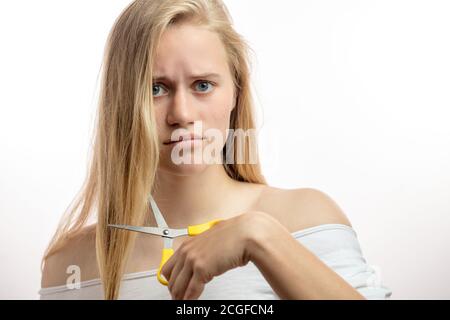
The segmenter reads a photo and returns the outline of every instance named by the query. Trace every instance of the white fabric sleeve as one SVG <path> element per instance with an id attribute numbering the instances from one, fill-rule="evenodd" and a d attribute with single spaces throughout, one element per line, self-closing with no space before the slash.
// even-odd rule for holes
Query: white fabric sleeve
<path id="1" fill-rule="evenodd" d="M 298 240 L 317 255 L 320 259 L 344 279 L 364 297 L 371 300 L 390 299 L 392 292 L 389 288 L 383 285 L 381 275 L 381 267 L 367 263 L 362 251 L 355 230 L 345 225 L 326 225 L 327 228 L 322 228 L 311 233 L 306 237 L 299 236 Z"/>

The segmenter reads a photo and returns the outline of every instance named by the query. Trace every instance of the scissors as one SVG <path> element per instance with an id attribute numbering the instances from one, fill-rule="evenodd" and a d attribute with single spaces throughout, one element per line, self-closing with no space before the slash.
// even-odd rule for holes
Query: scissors
<path id="1" fill-rule="evenodd" d="M 147 234 L 157 235 L 163 237 L 164 241 L 164 247 L 162 251 L 162 256 L 157 274 L 157 278 L 161 284 L 167 286 L 168 282 L 161 274 L 161 270 L 166 262 L 174 254 L 173 245 L 173 239 L 177 237 L 188 235 L 189 236 L 195 236 L 200 234 L 209 229 L 222 219 L 217 219 L 206 223 L 192 226 L 182 229 L 173 229 L 169 228 L 152 196 L 150 196 L 150 202 L 153 214 L 154 214 L 158 227 L 152 227 L 136 226 L 124 225 L 108 224 L 109 227 L 144 233 Z"/>

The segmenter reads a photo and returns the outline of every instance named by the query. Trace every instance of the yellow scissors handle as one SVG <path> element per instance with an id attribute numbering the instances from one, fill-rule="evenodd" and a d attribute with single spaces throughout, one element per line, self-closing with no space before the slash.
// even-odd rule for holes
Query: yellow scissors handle
<path id="1" fill-rule="evenodd" d="M 191 226 L 188 227 L 188 235 L 191 236 L 195 236 L 200 234 L 209 229 L 221 220 L 222 219 L 217 219 L 206 223 L 197 225 Z"/>
<path id="2" fill-rule="evenodd" d="M 172 256 L 174 252 L 173 248 L 164 248 L 162 254 L 162 258 L 158 269 L 157 276 L 158 279 L 160 283 L 167 286 L 168 285 L 168 281 L 162 277 L 161 273 L 161 269 L 162 269 L 164 265 L 167 261 Z"/>
<path id="3" fill-rule="evenodd" d="M 164 248 L 162 252 L 162 256 L 160 264 L 158 269 L 157 276 L 158 281 L 162 284 L 167 286 L 168 285 L 168 281 L 161 275 L 161 270 L 166 262 L 170 259 L 174 252 L 173 248 Z M 195 236 L 200 234 L 209 229 L 221 220 L 222 219 L 217 219 L 206 223 L 197 225 L 191 226 L 188 227 L 188 235 L 191 236 Z"/>

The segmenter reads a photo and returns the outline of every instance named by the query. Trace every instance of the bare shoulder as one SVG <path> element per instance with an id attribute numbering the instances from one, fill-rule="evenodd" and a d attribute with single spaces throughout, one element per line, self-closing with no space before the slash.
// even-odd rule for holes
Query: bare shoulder
<path id="1" fill-rule="evenodd" d="M 326 192 L 312 188 L 284 189 L 267 186 L 260 195 L 258 201 L 258 210 L 268 213 L 275 218 L 291 232 L 297 231 L 324 224 L 342 224 L 352 227 L 351 223 L 346 215 L 336 202 Z"/>
<path id="2" fill-rule="evenodd" d="M 95 247 L 95 225 L 90 225 L 85 227 L 84 227 L 75 235 L 66 241 L 62 248 L 57 251 L 47 258 L 44 264 L 41 281 L 41 288 L 45 288 L 64 285 L 67 283 L 67 279 L 74 273 L 74 270 L 80 270 L 80 280 L 83 281 L 91 279 L 98 278 L 99 275 L 97 265 Z"/>

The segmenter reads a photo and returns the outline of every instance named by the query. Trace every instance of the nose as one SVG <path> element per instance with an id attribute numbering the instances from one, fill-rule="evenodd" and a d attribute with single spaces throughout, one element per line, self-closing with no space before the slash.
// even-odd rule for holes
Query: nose
<path id="1" fill-rule="evenodd" d="M 173 97 L 172 102 L 167 113 L 167 121 L 169 125 L 178 125 L 184 127 L 188 124 L 194 123 L 196 119 L 197 115 L 197 108 L 195 102 L 192 98 L 189 93 L 181 89 L 176 91 Z"/>

